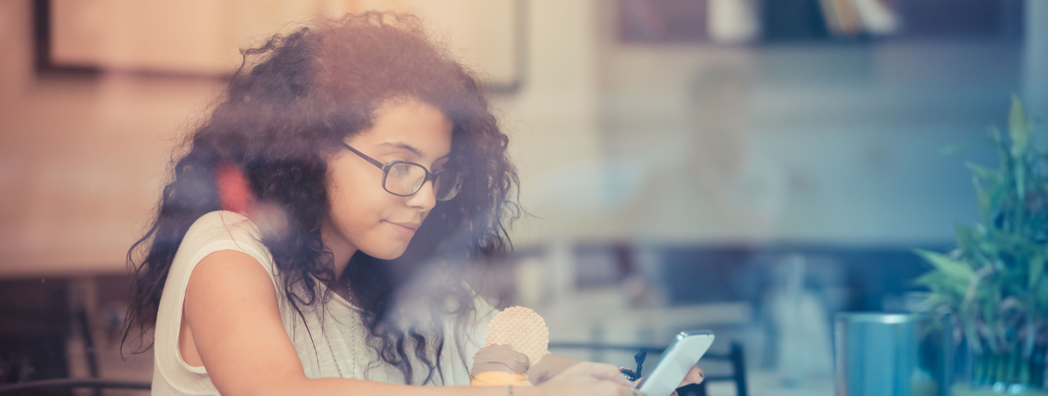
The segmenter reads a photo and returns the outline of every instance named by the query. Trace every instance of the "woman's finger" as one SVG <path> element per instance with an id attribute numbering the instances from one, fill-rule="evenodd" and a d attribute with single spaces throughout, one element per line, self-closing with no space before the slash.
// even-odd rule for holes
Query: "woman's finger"
<path id="1" fill-rule="evenodd" d="M 646 394 L 638 389 L 640 383 L 643 378 L 644 377 L 642 377 L 630 383 L 630 396 L 646 396 Z"/>
<path id="2" fill-rule="evenodd" d="M 591 367 L 587 368 L 588 373 L 593 377 L 602 380 L 612 381 L 629 387 L 631 384 L 625 376 L 621 373 L 617 367 L 610 364 L 602 363 L 590 363 Z"/>
<path id="3" fill-rule="evenodd" d="M 678 387 L 693 384 L 698 384 L 704 381 L 705 377 L 704 373 L 702 369 L 694 365 L 689 371 Z"/>
<path id="4" fill-rule="evenodd" d="M 612 365 L 603 363 L 585 362 L 579 362 L 565 369 L 558 377 L 563 376 L 577 378 L 590 378 L 594 380 L 605 381 L 609 381 L 621 386 L 630 386 L 629 381 L 621 373 L 618 368 Z"/>

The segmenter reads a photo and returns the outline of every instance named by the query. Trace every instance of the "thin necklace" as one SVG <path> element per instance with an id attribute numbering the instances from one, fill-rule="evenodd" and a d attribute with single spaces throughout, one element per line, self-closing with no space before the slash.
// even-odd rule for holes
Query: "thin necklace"
<path id="1" fill-rule="evenodd" d="M 325 337 L 325 340 L 329 348 L 329 352 L 331 353 L 332 359 L 336 367 L 337 372 L 339 377 L 341 378 L 345 378 L 345 377 L 340 367 L 338 360 L 335 356 L 335 354 L 329 338 Z"/>
<path id="2" fill-rule="evenodd" d="M 325 337 L 325 341 L 328 345 L 331 356 L 336 368 L 339 378 L 347 378 L 341 369 L 341 366 L 336 356 L 329 338 L 327 336 L 327 329 L 324 329 Z M 347 348 L 356 348 L 356 333 L 352 327 L 350 326 L 349 330 L 350 342 L 347 346 Z M 338 294 L 335 290 L 331 290 L 338 298 L 342 298 L 349 306 L 350 315 L 353 315 L 355 306 L 347 299 Z M 328 309 L 324 309 L 325 315 L 331 315 L 330 319 L 335 321 L 335 323 L 339 323 L 337 319 L 332 315 Z M 356 360 L 351 360 L 355 374 Z M 336 332 L 341 335 L 341 332 L 336 328 Z M 348 321 L 356 318 L 346 318 Z M 329 318 L 321 318 L 325 321 Z M 348 290 L 348 283 L 347 285 L 347 292 Z"/>
<path id="3" fill-rule="evenodd" d="M 337 358 L 330 340 L 327 336 L 327 329 L 324 329 L 325 337 L 325 341 L 328 346 L 339 377 L 344 378 L 349 378 L 351 377 L 346 377 Z M 357 335 L 355 329 L 350 325 L 348 329 L 349 335 L 349 343 L 347 346 L 348 349 L 353 349 L 357 347 Z M 356 360 L 349 356 L 351 364 L 352 373 L 356 373 Z M 339 323 L 333 316 L 330 318 L 324 318 L 327 319 L 335 320 L 335 323 Z M 350 315 L 356 315 L 354 311 L 350 309 Z M 345 318 L 350 320 L 354 320 L 357 318 Z M 336 333 L 341 334 L 336 327 Z"/>

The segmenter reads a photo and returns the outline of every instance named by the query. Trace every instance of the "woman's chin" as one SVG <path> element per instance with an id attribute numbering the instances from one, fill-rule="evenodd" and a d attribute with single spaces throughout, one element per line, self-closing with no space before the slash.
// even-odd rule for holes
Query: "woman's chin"
<path id="1" fill-rule="evenodd" d="M 403 246 L 391 246 L 374 249 L 360 249 L 366 254 L 374 258 L 382 260 L 393 260 L 401 257 L 405 252 L 407 248 L 407 244 Z"/>

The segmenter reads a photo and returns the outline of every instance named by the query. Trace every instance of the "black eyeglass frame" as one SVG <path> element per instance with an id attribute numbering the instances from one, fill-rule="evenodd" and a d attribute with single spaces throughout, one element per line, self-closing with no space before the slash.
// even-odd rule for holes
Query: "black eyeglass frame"
<path id="1" fill-rule="evenodd" d="M 406 161 L 395 161 L 385 164 L 369 156 L 350 146 L 344 142 L 340 143 L 349 150 L 383 171 L 383 175 L 382 186 L 385 191 L 395 196 L 406 197 L 412 196 L 418 192 L 426 182 L 433 181 L 435 190 L 436 177 L 440 174 L 445 172 L 445 170 L 440 170 L 432 172 L 424 166 L 417 163 Z M 390 169 L 397 164 L 402 164 L 400 163 L 418 166 L 424 170 L 425 176 L 423 180 L 413 192 L 409 194 L 400 194 L 392 192 L 386 187 L 386 183 Z M 456 194 L 447 199 L 436 199 L 439 201 L 446 201 L 452 199 L 458 194 L 456 190 Z"/>

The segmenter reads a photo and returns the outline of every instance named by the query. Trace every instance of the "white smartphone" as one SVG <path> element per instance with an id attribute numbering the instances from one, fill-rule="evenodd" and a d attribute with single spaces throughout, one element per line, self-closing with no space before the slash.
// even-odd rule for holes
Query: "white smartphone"
<path id="1" fill-rule="evenodd" d="M 642 378 L 638 388 L 642 392 L 649 396 L 669 396 L 678 386 L 693 366 L 695 366 L 712 344 L 714 340 L 714 334 L 707 330 L 680 332 L 657 360 L 653 370 Z"/>

